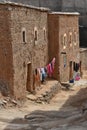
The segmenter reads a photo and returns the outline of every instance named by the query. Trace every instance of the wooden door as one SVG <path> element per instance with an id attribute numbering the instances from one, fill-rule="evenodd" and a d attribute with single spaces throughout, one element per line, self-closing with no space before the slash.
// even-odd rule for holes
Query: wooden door
<path id="1" fill-rule="evenodd" d="M 27 79 L 26 90 L 31 92 L 31 71 L 32 67 L 31 69 L 31 63 L 28 63 L 27 66 Z"/>

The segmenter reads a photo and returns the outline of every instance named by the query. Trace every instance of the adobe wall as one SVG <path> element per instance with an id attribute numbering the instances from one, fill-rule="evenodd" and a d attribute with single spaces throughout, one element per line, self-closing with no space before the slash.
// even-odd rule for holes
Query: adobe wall
<path id="1" fill-rule="evenodd" d="M 79 22 L 80 28 L 80 46 L 83 47 L 87 47 L 87 43 L 86 45 L 87 41 L 87 0 L 62 0 L 62 10 L 60 11 L 64 11 L 69 12 L 67 11 L 72 12 L 72 11 L 75 12 L 79 12 L 80 14 Z"/>
<path id="2" fill-rule="evenodd" d="M 59 62 L 59 23 L 58 18 L 56 14 L 54 15 L 49 13 L 48 16 L 48 42 L 49 40 L 48 44 L 49 52 L 48 50 L 49 58 L 49 62 L 51 62 L 51 61 L 55 56 L 56 60 L 54 72 L 53 78 L 57 79 L 58 81 L 59 79 L 59 68 L 58 70 Z"/>
<path id="3" fill-rule="evenodd" d="M 82 72 L 86 70 L 87 70 L 87 49 L 81 48 L 80 50 L 80 54 L 82 65 Z"/>
<path id="4" fill-rule="evenodd" d="M 5 5 L 0 4 L 0 89 L 1 93 L 3 90 L 5 94 L 8 93 L 9 90 L 11 95 L 12 94 L 13 94 L 13 71 L 14 73 L 13 66 L 13 57 L 12 50 L 11 39 L 10 24 L 10 13 L 8 9 Z"/>
<path id="5" fill-rule="evenodd" d="M 47 24 L 47 12 L 45 11 L 41 11 L 36 9 L 26 8 L 28 7 L 16 6 L 10 6 L 11 16 L 11 30 L 12 42 L 13 56 L 14 74 L 14 94 L 16 98 L 24 97 L 25 95 L 26 90 L 27 76 L 27 65 L 30 61 L 32 67 L 31 70 L 32 71 L 36 69 L 34 68 L 43 67 L 48 63 L 48 48 L 47 31 L 48 33 Z M 34 38 L 34 30 L 36 27 L 38 35 L 37 39 L 37 43 L 35 43 Z M 26 33 L 26 43 L 23 43 L 23 40 L 22 31 L 24 29 Z M 46 31 L 45 36 L 45 40 L 44 37 L 44 27 Z M 31 84 L 31 92 L 32 90 L 32 82 Z M 31 74 L 31 81 L 32 79 L 32 73 Z"/>
<path id="6" fill-rule="evenodd" d="M 54 74 L 54 78 L 55 78 L 61 81 L 61 82 L 68 81 L 69 79 L 69 62 L 72 61 L 78 63 L 79 63 L 79 57 L 80 59 L 79 52 L 79 34 L 78 19 L 78 15 L 74 15 L 68 14 L 67 16 L 67 13 L 63 14 L 61 13 L 59 14 L 56 12 L 57 13 L 53 12 L 55 13 L 50 13 L 48 16 L 48 33 L 49 45 L 48 43 L 49 47 L 49 56 L 50 60 L 54 57 L 56 57 L 56 62 Z M 76 45 L 74 45 L 73 34 L 75 30 L 77 36 Z M 64 49 L 63 37 L 65 33 L 66 35 L 66 48 Z M 69 39 L 69 34 L 72 33 L 72 46 L 70 46 Z M 66 56 L 65 62 L 66 62 L 64 67 L 64 56 Z"/>
<path id="7" fill-rule="evenodd" d="M 59 15 L 59 31 L 60 29 L 59 34 L 59 44 L 60 48 L 59 52 L 60 66 L 59 65 L 60 71 L 60 80 L 63 81 L 67 81 L 69 80 L 70 62 L 71 61 L 78 63 L 79 63 L 80 58 L 79 49 L 79 31 L 78 16 L 74 15 L 69 15 L 65 14 L 67 15 Z M 62 37 L 65 33 L 66 35 L 66 48 L 64 49 L 63 41 Z M 76 45 L 74 45 L 74 32 L 76 32 L 77 38 Z M 72 46 L 70 46 L 70 41 L 69 36 L 70 38 L 70 33 L 72 33 Z M 67 63 L 64 63 L 64 53 L 66 53 L 66 57 L 65 59 L 66 61 L 65 62 Z M 65 66 L 63 65 L 65 64 Z"/>
<path id="8" fill-rule="evenodd" d="M 47 7 L 51 9 L 52 11 L 56 11 L 69 12 L 79 12 L 80 14 L 79 24 L 82 26 L 85 26 L 87 28 L 87 19 L 86 21 L 87 17 L 87 0 L 10 0 L 8 1 L 27 4 L 39 7 Z M 87 43 L 87 36 L 86 38 L 87 33 L 87 29 L 84 28 L 82 29 L 80 29 L 80 46 L 83 47 L 87 47 L 86 41 Z M 2 1 L 4 0 L 0 0 Z"/>

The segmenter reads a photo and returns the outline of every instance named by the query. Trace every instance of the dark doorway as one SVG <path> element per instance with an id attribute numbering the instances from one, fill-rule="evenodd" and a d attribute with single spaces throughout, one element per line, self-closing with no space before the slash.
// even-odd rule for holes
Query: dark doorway
<path id="1" fill-rule="evenodd" d="M 81 26 L 79 27 L 80 37 L 80 47 L 86 48 L 87 46 L 87 27 L 85 26 Z"/>
<path id="2" fill-rule="evenodd" d="M 28 63 L 27 66 L 27 79 L 26 90 L 31 92 L 31 69 L 32 71 L 31 63 Z"/>
<path id="3" fill-rule="evenodd" d="M 73 76 L 73 63 L 74 62 L 70 61 L 69 66 L 69 80 L 72 80 Z"/>

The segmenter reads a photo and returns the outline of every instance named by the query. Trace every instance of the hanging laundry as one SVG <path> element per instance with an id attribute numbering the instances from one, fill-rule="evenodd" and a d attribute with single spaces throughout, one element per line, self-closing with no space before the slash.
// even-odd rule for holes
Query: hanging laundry
<path id="1" fill-rule="evenodd" d="M 38 69 L 40 77 L 40 81 L 42 81 L 42 76 L 41 69 L 39 67 Z"/>
<path id="2" fill-rule="evenodd" d="M 47 78 L 47 69 L 48 68 L 44 67 L 45 74 L 45 78 Z"/>
<path id="3" fill-rule="evenodd" d="M 52 64 L 52 61 L 51 63 L 51 67 L 52 73 L 53 75 L 54 67 Z"/>
<path id="4" fill-rule="evenodd" d="M 39 86 L 39 88 L 41 84 L 40 81 L 40 75 L 38 69 L 35 69 L 35 71 L 33 75 L 34 76 L 33 79 L 34 83 L 33 84 L 35 88 Z"/>
<path id="5" fill-rule="evenodd" d="M 56 60 L 55 57 L 54 57 L 51 63 L 52 63 L 53 70 L 54 70 L 55 60 Z"/>
<path id="6" fill-rule="evenodd" d="M 52 75 L 52 68 L 51 63 L 49 64 L 50 68 L 50 75 Z"/>
<path id="7" fill-rule="evenodd" d="M 42 82 L 44 82 L 46 77 L 46 73 L 44 69 L 45 68 L 41 68 L 42 80 Z"/>
<path id="8" fill-rule="evenodd" d="M 47 73 L 49 77 L 51 77 L 53 73 L 54 69 L 55 61 L 55 57 L 54 57 L 51 62 L 51 64 L 50 62 L 47 66 Z"/>
<path id="9" fill-rule="evenodd" d="M 50 65 L 48 63 L 47 68 L 47 73 L 49 77 L 50 74 Z"/>
<path id="10" fill-rule="evenodd" d="M 50 63 L 45 67 L 35 69 L 34 75 L 35 83 L 37 86 L 40 81 L 43 82 L 44 82 L 47 77 L 47 76 L 51 77 L 53 73 L 54 69 L 55 61 L 55 57 L 54 57 L 51 62 L 52 63 Z"/>
<path id="11" fill-rule="evenodd" d="M 78 72 L 75 78 L 76 81 L 80 80 L 80 76 Z"/>
<path id="12" fill-rule="evenodd" d="M 48 72 L 47 70 L 48 74 L 48 76 L 51 77 L 52 73 L 52 68 L 50 63 L 49 63 L 47 68 Z"/>

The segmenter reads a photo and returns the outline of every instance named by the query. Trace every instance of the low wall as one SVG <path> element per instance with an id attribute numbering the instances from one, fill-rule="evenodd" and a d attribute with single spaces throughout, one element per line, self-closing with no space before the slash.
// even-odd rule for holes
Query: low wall
<path id="1" fill-rule="evenodd" d="M 82 71 L 87 70 L 87 48 L 83 49 L 85 48 L 81 48 L 80 51 L 80 57 L 82 64 Z"/>

